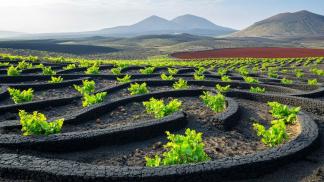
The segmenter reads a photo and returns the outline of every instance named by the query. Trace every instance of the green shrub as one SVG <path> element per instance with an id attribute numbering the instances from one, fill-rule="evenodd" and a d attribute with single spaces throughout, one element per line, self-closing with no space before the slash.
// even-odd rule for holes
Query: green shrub
<path id="1" fill-rule="evenodd" d="M 204 144 L 202 140 L 202 133 L 199 133 L 194 130 L 186 129 L 185 134 L 186 135 L 172 134 L 166 131 L 167 137 L 169 141 L 164 147 L 167 151 L 162 154 L 163 158 L 157 155 L 153 158 L 146 156 L 145 158 L 146 162 L 146 166 L 151 167 L 157 167 L 163 165 L 163 166 L 181 164 L 185 164 L 202 162 L 210 160 L 210 157 L 205 153 L 204 148 Z"/>
<path id="2" fill-rule="evenodd" d="M 61 119 L 50 122 L 47 121 L 47 119 L 44 114 L 40 113 L 36 111 L 31 114 L 28 113 L 23 110 L 19 111 L 20 122 L 22 126 L 22 131 L 24 136 L 35 135 L 48 135 L 60 133 L 63 125 L 64 119 Z"/>
<path id="3" fill-rule="evenodd" d="M 100 73 L 99 69 L 99 65 L 95 64 L 94 65 L 88 68 L 87 69 L 85 72 L 85 74 L 92 75 L 96 75 Z"/>
<path id="4" fill-rule="evenodd" d="M 269 147 L 274 147 L 278 145 L 283 143 L 288 137 L 288 135 L 286 131 L 286 128 L 285 121 L 281 119 L 282 120 L 275 120 L 271 122 L 272 124 L 272 126 L 268 129 L 264 129 L 266 128 L 262 125 L 257 123 L 252 124 L 254 129 L 257 133 L 257 135 L 262 137 L 261 141 L 266 145 L 271 146 Z"/>
<path id="5" fill-rule="evenodd" d="M 324 76 L 324 70 L 322 69 L 317 69 L 314 71 L 314 75 L 315 74 L 319 76 Z"/>
<path id="6" fill-rule="evenodd" d="M 250 92 L 253 93 L 265 93 L 266 91 L 266 89 L 264 88 L 259 87 L 255 87 L 251 86 L 250 88 Z"/>
<path id="7" fill-rule="evenodd" d="M 220 93 L 219 93 L 216 95 L 212 95 L 211 92 L 204 92 L 204 94 L 199 97 L 203 100 L 203 103 L 209 107 L 212 110 L 216 112 L 221 112 L 225 110 L 226 108 L 226 103 L 225 96 Z"/>
<path id="8" fill-rule="evenodd" d="M 16 104 L 19 103 L 29 102 L 32 101 L 33 97 L 33 91 L 34 93 L 33 89 L 30 88 L 27 90 L 20 91 L 20 90 L 12 88 L 8 88 L 9 96 L 10 94 L 11 98 Z"/>
<path id="9" fill-rule="evenodd" d="M 156 67 L 146 67 L 145 69 L 141 69 L 139 70 L 141 74 L 152 74 L 154 72 L 155 68 Z"/>
<path id="10" fill-rule="evenodd" d="M 120 67 L 115 67 L 117 68 L 112 68 L 111 71 L 114 75 L 118 75 L 122 73 L 121 72 L 122 68 Z"/>
<path id="11" fill-rule="evenodd" d="M 128 75 L 123 76 L 125 77 L 119 78 L 117 76 L 117 81 L 120 83 L 129 83 L 131 80 L 131 76 L 127 74 Z"/>
<path id="12" fill-rule="evenodd" d="M 281 83 L 284 84 L 292 84 L 293 82 L 293 80 L 288 80 L 290 79 L 283 78 L 282 80 L 281 78 Z"/>
<path id="13" fill-rule="evenodd" d="M 32 63 L 29 63 L 23 60 L 23 61 L 18 62 L 17 68 L 21 70 L 25 69 L 29 69 L 33 68 L 33 67 Z"/>
<path id="14" fill-rule="evenodd" d="M 252 72 L 255 73 L 256 73 L 261 69 L 257 66 L 256 66 L 252 68 Z"/>
<path id="15" fill-rule="evenodd" d="M 241 74 L 239 75 L 246 76 L 249 74 L 249 70 L 245 67 L 240 67 L 237 71 Z"/>
<path id="16" fill-rule="evenodd" d="M 245 82 L 250 84 L 255 83 L 259 83 L 259 81 L 258 80 L 253 78 L 254 77 L 246 77 L 244 76 L 243 78 Z"/>
<path id="17" fill-rule="evenodd" d="M 219 92 L 224 93 L 229 91 L 230 89 L 230 85 L 224 86 L 222 86 L 219 84 L 216 85 L 216 90 Z"/>
<path id="18" fill-rule="evenodd" d="M 177 74 L 179 70 L 175 68 L 168 68 L 168 73 L 171 75 L 176 75 Z"/>
<path id="19" fill-rule="evenodd" d="M 158 100 L 154 98 L 151 98 L 149 101 L 143 102 L 144 107 L 145 106 L 147 113 L 152 114 L 153 114 L 155 118 L 162 118 L 171 114 L 179 110 L 182 104 L 180 100 L 174 99 L 171 101 L 166 105 L 165 105 L 163 100 Z"/>
<path id="20" fill-rule="evenodd" d="M 310 72 L 311 72 L 316 75 L 320 76 L 324 76 L 324 70 L 318 69 L 316 67 L 311 69 L 310 68 Z"/>
<path id="21" fill-rule="evenodd" d="M 178 80 L 178 81 L 173 84 L 173 88 L 176 90 L 183 89 L 188 89 L 189 87 L 187 81 L 181 78 Z"/>
<path id="22" fill-rule="evenodd" d="M 136 84 L 131 84 L 129 89 L 128 87 L 128 91 L 132 92 L 130 94 L 132 95 L 145 94 L 149 92 L 149 90 L 147 88 L 147 83 L 141 83 L 143 84 L 134 83 Z"/>
<path id="23" fill-rule="evenodd" d="M 317 85 L 318 83 L 317 79 L 309 79 L 308 81 L 308 85 Z"/>
<path id="24" fill-rule="evenodd" d="M 232 81 L 229 76 L 222 76 L 221 79 L 223 82 L 232 82 Z"/>
<path id="25" fill-rule="evenodd" d="M 210 71 L 214 71 L 214 70 L 216 66 L 217 65 L 212 65 L 207 69 Z"/>
<path id="26" fill-rule="evenodd" d="M 161 79 L 164 80 L 172 80 L 175 78 L 171 75 L 168 76 L 164 73 L 161 74 Z"/>
<path id="27" fill-rule="evenodd" d="M 11 64 L 8 62 L 0 62 L 0 66 L 9 66 Z"/>
<path id="28" fill-rule="evenodd" d="M 286 69 L 284 69 L 282 70 L 281 71 L 282 74 L 287 74 L 288 72 L 288 70 Z"/>
<path id="29" fill-rule="evenodd" d="M 278 78 L 279 76 L 277 72 L 275 71 L 269 71 L 268 74 L 269 77 L 272 78 Z"/>
<path id="30" fill-rule="evenodd" d="M 217 74 L 220 76 L 224 76 L 228 71 L 228 70 L 224 68 L 220 68 L 217 70 Z"/>
<path id="31" fill-rule="evenodd" d="M 271 108 L 270 112 L 274 118 L 279 119 L 283 119 L 287 124 L 291 124 L 295 123 L 298 114 L 301 108 L 299 107 L 294 107 L 290 108 L 286 105 L 276 102 L 268 102 L 268 104 Z"/>
<path id="32" fill-rule="evenodd" d="M 41 63 L 33 66 L 35 67 L 33 68 L 39 68 L 43 69 L 44 67 L 45 66 Z"/>
<path id="33" fill-rule="evenodd" d="M 79 63 L 79 67 L 84 68 L 90 67 L 94 64 L 92 62 L 83 60 L 80 60 Z"/>
<path id="34" fill-rule="evenodd" d="M 10 76 L 19 76 L 21 72 L 21 71 L 16 68 L 18 67 L 10 66 L 7 70 L 7 75 Z"/>
<path id="35" fill-rule="evenodd" d="M 82 82 L 83 85 L 82 86 L 74 85 L 74 88 L 82 95 L 88 94 L 88 95 L 93 92 L 95 91 L 95 83 L 94 81 L 84 80 Z"/>
<path id="36" fill-rule="evenodd" d="M 129 67 L 130 64 L 126 63 L 120 63 L 116 64 L 116 66 L 121 68 L 122 69 Z"/>
<path id="37" fill-rule="evenodd" d="M 205 73 L 206 69 L 203 67 L 199 67 L 198 70 L 197 70 L 194 72 L 198 75 L 203 75 Z"/>
<path id="38" fill-rule="evenodd" d="M 67 66 L 63 67 L 63 70 L 69 70 L 77 68 L 76 67 L 76 65 L 74 64 L 68 64 Z"/>
<path id="39" fill-rule="evenodd" d="M 43 67 L 42 70 L 42 74 L 45 75 L 56 75 L 56 72 L 53 70 L 52 69 L 49 65 L 48 67 Z"/>
<path id="40" fill-rule="evenodd" d="M 199 67 L 198 70 L 195 71 L 194 75 L 194 79 L 197 80 L 204 80 L 205 78 L 205 76 L 203 75 L 206 70 L 204 67 Z"/>
<path id="41" fill-rule="evenodd" d="M 204 80 L 205 78 L 205 76 L 201 74 L 200 75 L 197 71 L 195 74 L 194 72 L 194 80 Z"/>
<path id="42" fill-rule="evenodd" d="M 96 104 L 103 102 L 103 101 L 107 95 L 107 92 L 99 92 L 101 93 L 91 94 L 93 95 L 85 94 L 83 95 L 83 99 L 82 103 L 83 107 L 86 107 Z"/>
<path id="43" fill-rule="evenodd" d="M 324 58 L 319 58 L 316 60 L 316 64 L 321 64 L 321 63 L 323 59 Z"/>
<path id="44" fill-rule="evenodd" d="M 269 67 L 269 63 L 262 63 L 261 67 L 261 71 L 267 71 L 265 70 Z"/>
<path id="45" fill-rule="evenodd" d="M 52 83 L 60 83 L 64 80 L 63 79 L 61 76 L 57 77 L 52 76 L 50 81 L 47 82 Z"/>
<path id="46" fill-rule="evenodd" d="M 303 74 L 302 70 L 296 69 L 294 71 L 297 78 L 300 78 L 304 76 L 304 72 Z"/>
<path id="47" fill-rule="evenodd" d="M 34 62 L 39 61 L 39 58 L 37 56 L 33 56 L 29 55 L 30 56 L 27 56 L 25 60 L 28 60 Z"/>

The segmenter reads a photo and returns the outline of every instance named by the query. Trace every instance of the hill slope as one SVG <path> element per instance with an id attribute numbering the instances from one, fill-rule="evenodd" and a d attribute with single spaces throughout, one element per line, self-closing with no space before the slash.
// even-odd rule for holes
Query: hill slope
<path id="1" fill-rule="evenodd" d="M 282 13 L 256 23 L 249 27 L 241 31 L 235 33 L 231 36 L 244 37 L 303 37 L 316 36 L 320 36 L 324 35 L 324 16 L 312 13 L 308 11 L 299 11 L 294 13 Z"/>

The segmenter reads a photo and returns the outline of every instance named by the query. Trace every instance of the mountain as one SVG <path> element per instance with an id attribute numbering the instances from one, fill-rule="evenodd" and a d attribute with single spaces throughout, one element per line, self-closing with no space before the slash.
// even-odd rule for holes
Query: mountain
<path id="1" fill-rule="evenodd" d="M 236 30 L 229 28 L 219 26 L 203 18 L 197 16 L 191 15 L 186 15 L 180 16 L 172 20 L 168 20 L 154 15 L 132 25 L 126 26 L 121 26 L 93 31 L 81 32 L 52 33 L 31 34 L 25 35 L 18 35 L 14 37 L 17 39 L 67 39 L 74 38 L 72 39 L 95 37 L 112 37 L 110 38 L 119 37 L 133 37 L 149 35 L 164 35 L 171 34 L 169 35 L 188 34 L 200 36 L 221 36 L 230 34 L 236 31 Z"/>
<path id="2" fill-rule="evenodd" d="M 109 36 L 130 37 L 144 35 L 150 35 L 173 34 L 179 34 L 183 33 L 196 35 L 209 36 L 216 36 L 223 35 L 235 32 L 235 30 L 228 28 L 219 26 L 203 18 L 192 15 L 184 15 L 176 18 L 170 21 L 157 16 L 152 16 L 145 19 L 135 24 L 128 26 L 123 26 L 111 28 L 108 28 L 97 31 L 87 33 L 92 33 Z"/>
<path id="3" fill-rule="evenodd" d="M 210 36 L 215 36 L 224 35 L 235 32 L 236 30 L 230 28 L 219 26 L 213 23 L 206 19 L 196 16 L 188 14 L 186 15 L 180 16 L 172 20 L 171 21 L 177 24 L 182 28 L 182 32 L 180 33 L 186 33 L 195 35 Z"/>
<path id="4" fill-rule="evenodd" d="M 0 31 L 0 38 L 9 38 L 18 36 L 22 35 L 26 35 L 24 33 L 9 31 Z"/>
<path id="5" fill-rule="evenodd" d="M 186 15 L 180 16 L 176 18 L 175 18 L 171 21 L 187 29 L 208 29 L 212 30 L 229 31 L 236 31 L 233 29 L 216 25 L 208 20 L 200 17 L 188 14 Z"/>
<path id="6" fill-rule="evenodd" d="M 122 26 L 111 28 L 107 28 L 97 31 L 89 32 L 92 33 L 97 33 L 103 35 L 109 35 L 107 36 L 113 35 L 111 36 L 118 35 L 132 36 L 135 35 L 146 35 L 150 33 L 154 34 L 156 32 L 168 32 L 176 30 L 180 30 L 179 26 L 177 24 L 162 18 L 154 15 L 154 16 L 149 17 L 135 24 L 128 26 Z"/>
<path id="7" fill-rule="evenodd" d="M 302 10 L 304 11 L 300 11 L 293 13 L 283 13 L 276 15 L 264 20 L 260 21 L 245 29 L 235 33 L 230 36 L 243 37 L 301 37 L 320 36 L 324 36 L 324 16 L 320 15 L 308 11 Z"/>

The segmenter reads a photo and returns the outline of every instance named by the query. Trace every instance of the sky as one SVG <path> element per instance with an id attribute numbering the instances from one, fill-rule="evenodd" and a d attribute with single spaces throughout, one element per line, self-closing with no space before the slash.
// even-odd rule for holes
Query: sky
<path id="1" fill-rule="evenodd" d="M 95 30 L 122 25 L 128 25 L 133 24 L 151 15 L 156 15 L 168 19 L 172 19 L 180 15 L 187 14 L 192 14 L 206 18 L 216 24 L 236 29 L 242 29 L 256 22 L 279 13 L 286 12 L 293 12 L 301 10 L 307 10 L 315 13 L 324 15 L 324 0 L 0 0 L 0 30 L 33 33 L 58 32 L 73 32 Z"/>

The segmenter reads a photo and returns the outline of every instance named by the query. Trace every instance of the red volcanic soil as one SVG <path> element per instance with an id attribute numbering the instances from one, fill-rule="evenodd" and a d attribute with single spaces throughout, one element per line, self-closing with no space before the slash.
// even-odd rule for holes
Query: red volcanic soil
<path id="1" fill-rule="evenodd" d="M 312 57 L 324 57 L 324 49 L 319 49 L 297 48 L 228 48 L 226 49 L 222 49 L 202 51 L 190 52 L 183 52 L 171 54 L 171 56 L 176 58 L 183 59 L 191 59 L 224 58 L 289 58 Z"/>

